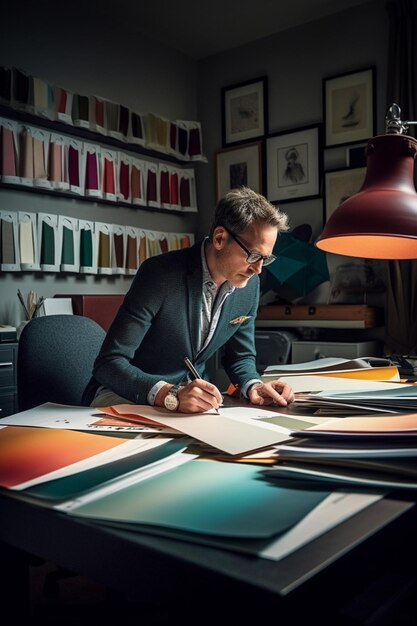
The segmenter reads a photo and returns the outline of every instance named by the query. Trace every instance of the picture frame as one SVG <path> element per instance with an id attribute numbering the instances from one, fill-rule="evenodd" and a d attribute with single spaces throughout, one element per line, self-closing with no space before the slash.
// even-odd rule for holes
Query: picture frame
<path id="1" fill-rule="evenodd" d="M 263 143 L 262 141 L 224 149 L 216 153 L 216 198 L 217 202 L 228 191 L 236 187 L 246 186 L 258 193 L 263 193 Z"/>
<path id="2" fill-rule="evenodd" d="M 346 167 L 352 168 L 365 167 L 367 163 L 367 144 L 360 144 L 359 146 L 346 147 Z"/>
<path id="3" fill-rule="evenodd" d="M 359 191 L 364 181 L 367 167 L 360 167 L 358 168 L 346 168 L 325 172 L 325 221 L 327 221 L 338 206 L 346 199 Z"/>
<path id="4" fill-rule="evenodd" d="M 266 142 L 267 198 L 274 203 L 282 203 L 316 198 L 320 196 L 320 189 L 322 170 L 322 124 L 316 124 L 285 131 L 278 132 L 267 137 Z"/>
<path id="5" fill-rule="evenodd" d="M 221 88 L 222 122 L 222 146 L 226 147 L 230 145 L 264 138 L 268 131 L 268 116 L 267 97 L 268 85 L 266 75 L 262 77 Z"/>
<path id="6" fill-rule="evenodd" d="M 346 145 L 367 140 L 375 135 L 376 123 L 376 69 L 374 66 L 323 79 L 323 118 L 325 126 L 325 148 L 341 145 Z"/>

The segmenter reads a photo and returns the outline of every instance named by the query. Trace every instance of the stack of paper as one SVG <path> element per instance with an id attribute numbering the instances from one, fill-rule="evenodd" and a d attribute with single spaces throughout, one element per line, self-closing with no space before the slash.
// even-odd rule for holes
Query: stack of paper
<path id="1" fill-rule="evenodd" d="M 290 486 L 269 481 L 260 468 L 254 466 L 196 459 L 141 482 L 132 483 L 114 492 L 97 491 L 95 497 L 81 498 L 55 507 L 68 514 L 135 531 L 150 533 L 246 553 L 274 560 L 279 560 L 346 519 L 378 501 L 383 495 L 377 494 L 333 493 L 326 489 L 301 488 L 297 485 Z"/>
<path id="2" fill-rule="evenodd" d="M 293 374 L 318 373 L 350 370 L 384 366 L 388 366 L 393 365 L 389 359 L 374 357 L 368 357 L 349 359 L 334 357 L 325 357 L 306 362 L 288 364 L 270 365 L 265 370 L 264 374 Z"/>
<path id="3" fill-rule="evenodd" d="M 16 497 L 34 498 L 38 504 L 51 507 L 70 515 L 88 518 L 100 523 L 126 527 L 141 532 L 148 532 L 244 552 L 270 559 L 280 559 L 381 498 L 381 493 L 333 493 L 332 488 L 312 489 L 270 481 L 256 465 L 203 460 L 185 451 L 185 438 L 168 439 L 140 434 L 131 439 L 79 432 L 75 429 L 93 425 L 97 418 L 88 408 L 65 407 L 46 404 L 33 412 L 27 411 L 10 418 L 21 425 L 0 426 L 0 486 L 7 488 Z M 294 419 L 283 426 L 275 423 L 262 423 L 263 419 L 275 420 L 274 414 L 255 407 L 247 416 L 224 415 L 221 422 L 216 415 L 171 418 L 183 423 L 182 431 L 192 430 L 203 440 L 214 441 L 223 448 L 254 448 L 254 441 L 289 439 L 289 427 L 296 428 L 318 424 L 317 418 L 311 422 Z M 145 419 L 155 418 L 157 412 L 147 408 Z M 37 427 L 26 425 L 31 416 L 35 418 Z M 234 439 L 239 430 L 243 431 L 243 438 Z M 226 428 L 223 432 L 218 430 L 219 425 Z M 146 410 L 136 408 L 141 415 Z"/>
<path id="4" fill-rule="evenodd" d="M 327 436 L 334 440 L 338 438 L 348 439 L 353 438 L 365 439 L 370 437 L 378 439 L 382 437 L 393 440 L 400 438 L 403 440 L 417 440 L 417 413 L 390 416 L 357 417 L 329 420 L 316 425 L 309 426 L 301 431 L 291 431 L 293 436 L 313 438 L 318 438 L 322 439 Z"/>
<path id="5" fill-rule="evenodd" d="M 395 488 L 417 489 L 417 414 L 388 416 L 356 417 L 332 420 L 292 433 L 295 439 L 287 443 L 278 446 L 277 464 L 269 471 L 269 476 L 281 477 L 288 476 L 304 479 L 339 482 Z"/>
<path id="6" fill-rule="evenodd" d="M 315 411 L 315 415 L 324 416 L 338 416 L 361 415 L 368 413 L 391 413 L 406 412 L 417 410 L 417 385 L 388 381 L 364 380 L 349 378 L 340 378 L 325 376 L 307 376 L 288 376 L 280 378 L 281 382 L 286 382 L 291 385 L 296 395 L 293 408 L 307 409 Z"/>
<path id="7" fill-rule="evenodd" d="M 278 460 L 284 460 L 288 459 L 295 460 L 312 459 L 317 460 L 321 458 L 328 460 L 334 458 L 339 459 L 364 458 L 368 459 L 377 458 L 395 458 L 408 457 L 417 458 L 417 439 L 405 442 L 398 441 L 398 436 L 395 441 L 382 439 L 376 441 L 372 440 L 357 440 L 348 442 L 339 440 L 329 442 L 329 439 L 307 438 L 297 439 L 278 446 Z"/>
<path id="8" fill-rule="evenodd" d="M 359 358 L 349 360 L 341 358 L 326 357 L 307 362 L 293 364 L 279 365 L 272 365 L 267 367 L 264 372 L 262 378 L 263 382 L 279 377 L 283 377 L 313 375 L 348 378 L 356 378 L 362 380 L 383 380 L 400 381 L 398 369 L 389 359 L 375 357 Z"/>
<path id="9" fill-rule="evenodd" d="M 394 413 L 404 413 L 412 411 L 417 411 L 417 385 L 408 385 L 392 384 L 388 389 L 374 388 L 370 386 L 366 389 L 353 391 L 348 389 L 345 390 L 323 391 L 298 398 L 299 401 L 306 401 L 317 408 L 331 409 L 336 408 L 342 409 L 347 414 L 349 414 L 349 407 L 358 411 Z"/>
<path id="10" fill-rule="evenodd" d="M 19 491 L 23 491 L 28 495 L 47 500 L 64 499 L 96 488 L 100 485 L 112 483 L 121 477 L 155 465 L 185 449 L 185 444 L 167 439 L 132 439 L 116 438 L 58 429 L 14 426 L 0 427 L 0 486 Z"/>
<path id="11" fill-rule="evenodd" d="M 294 481 L 305 488 L 309 484 L 318 484 L 320 488 L 341 485 L 348 489 L 354 489 L 355 487 L 366 488 L 417 490 L 417 463 L 413 460 L 404 459 L 398 460 L 392 459 L 381 461 L 359 460 L 350 460 L 348 464 L 333 459 L 329 462 L 321 458 L 319 462 L 288 461 L 263 471 L 268 478 L 280 481 L 287 479 Z"/>

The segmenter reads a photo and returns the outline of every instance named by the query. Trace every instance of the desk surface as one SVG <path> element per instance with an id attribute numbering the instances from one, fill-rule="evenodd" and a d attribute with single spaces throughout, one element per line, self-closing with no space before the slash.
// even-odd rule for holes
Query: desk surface
<path id="1" fill-rule="evenodd" d="M 386 497 L 280 561 L 276 562 L 192 543 L 106 527 L 101 525 L 65 515 L 31 503 L 5 490 L 0 490 L 0 539 L 9 544 L 78 572 L 86 574 L 106 584 L 132 593 L 138 590 L 138 582 L 141 586 L 152 581 L 156 572 L 158 580 L 157 595 L 182 591 L 173 585 L 172 572 L 192 569 L 190 582 L 211 573 L 278 596 L 284 596 L 413 507 L 413 503 L 405 500 Z M 147 593 L 155 593 L 155 589 L 150 588 Z M 160 577 L 160 570 L 164 571 L 164 576 Z"/>
<path id="2" fill-rule="evenodd" d="M 304 588 L 306 583 L 311 581 L 345 556 L 366 545 L 368 539 L 387 528 L 397 519 L 400 523 L 404 513 L 413 512 L 414 502 L 394 496 L 384 498 L 278 562 L 172 539 L 110 528 L 63 514 L 35 504 L 20 494 L 1 488 L 0 493 L 0 541 L 48 560 L 68 569 L 87 576 L 108 587 L 154 601 L 171 599 L 187 601 L 192 596 L 207 596 L 220 586 L 224 593 L 236 593 L 242 610 L 256 598 L 266 602 L 279 602 Z M 348 582 L 353 577 L 348 572 Z"/>

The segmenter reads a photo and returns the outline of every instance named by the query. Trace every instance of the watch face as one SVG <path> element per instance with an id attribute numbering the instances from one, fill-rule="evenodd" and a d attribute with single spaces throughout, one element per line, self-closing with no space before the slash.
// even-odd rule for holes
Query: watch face
<path id="1" fill-rule="evenodd" d="M 171 411 L 175 411 L 178 407 L 179 403 L 177 396 L 171 393 L 168 393 L 166 397 L 165 396 L 164 404 L 167 409 Z"/>

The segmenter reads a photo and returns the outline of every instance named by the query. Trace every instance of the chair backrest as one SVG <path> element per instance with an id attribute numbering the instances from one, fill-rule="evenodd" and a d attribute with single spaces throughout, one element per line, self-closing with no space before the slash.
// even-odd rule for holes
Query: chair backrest
<path id="1" fill-rule="evenodd" d="M 24 327 L 19 340 L 17 364 L 18 398 L 19 412 L 47 402 L 74 405 L 82 405 L 83 393 L 91 377 L 93 365 L 106 333 L 96 322 L 86 317 L 75 315 L 52 315 L 33 319 Z"/>

